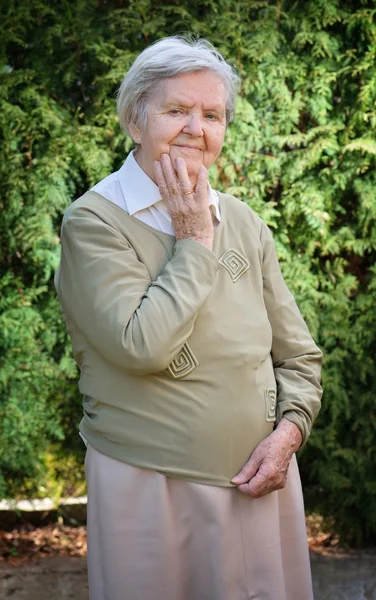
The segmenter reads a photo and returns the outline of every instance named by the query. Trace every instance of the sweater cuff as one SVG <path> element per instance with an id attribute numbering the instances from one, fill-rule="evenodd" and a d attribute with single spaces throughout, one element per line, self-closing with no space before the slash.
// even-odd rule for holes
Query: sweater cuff
<path id="1" fill-rule="evenodd" d="M 206 246 L 195 240 L 188 238 L 190 239 L 180 239 L 176 241 L 175 246 L 175 251 L 185 251 L 189 253 L 202 254 L 203 258 L 210 261 L 216 268 L 215 270 L 217 271 L 219 267 L 218 259 L 217 258 L 213 251 L 209 250 Z"/>

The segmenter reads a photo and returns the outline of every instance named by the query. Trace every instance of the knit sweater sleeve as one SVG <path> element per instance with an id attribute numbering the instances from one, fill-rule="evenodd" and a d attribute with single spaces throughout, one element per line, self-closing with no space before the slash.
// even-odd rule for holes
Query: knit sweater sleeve
<path id="1" fill-rule="evenodd" d="M 55 279 L 55 285 L 63 309 L 92 346 L 96 348 L 107 360 L 137 375 L 157 373 L 167 368 L 191 334 L 197 312 L 211 291 L 218 264 L 216 257 L 212 252 L 194 240 L 180 240 L 176 242 L 172 258 L 156 280 L 152 281 L 147 269 L 127 240 L 114 226 L 107 223 L 85 206 L 81 206 L 69 212 L 63 223 L 61 237 L 61 260 Z"/>
<path id="2" fill-rule="evenodd" d="M 272 356 L 275 376 L 277 383 L 277 422 L 284 417 L 296 424 L 302 433 L 304 445 L 309 436 L 313 422 L 320 410 L 322 391 L 320 380 L 322 353 L 313 340 L 291 293 L 287 287 L 282 276 L 276 253 L 272 236 L 268 227 L 262 223 L 261 239 L 263 250 L 263 275 L 264 299 L 272 329 Z"/>

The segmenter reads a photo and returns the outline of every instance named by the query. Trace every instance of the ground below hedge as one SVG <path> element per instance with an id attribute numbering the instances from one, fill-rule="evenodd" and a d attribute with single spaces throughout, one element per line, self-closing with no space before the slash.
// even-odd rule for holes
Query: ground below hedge
<path id="1" fill-rule="evenodd" d="M 59 522 L 39 527 L 26 523 L 17 526 L 8 531 L 0 530 L 0 563 L 5 563 L 14 566 L 35 562 L 41 558 L 57 556 L 66 556 L 85 557 L 87 552 L 86 526 L 73 527 Z M 307 537 L 310 550 L 321 553 L 328 553 L 340 551 L 338 536 L 333 533 L 324 531 L 322 517 L 312 515 L 307 517 Z"/>

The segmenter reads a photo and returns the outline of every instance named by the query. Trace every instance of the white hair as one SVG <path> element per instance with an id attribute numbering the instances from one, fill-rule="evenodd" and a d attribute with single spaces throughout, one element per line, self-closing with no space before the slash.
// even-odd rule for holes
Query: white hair
<path id="1" fill-rule="evenodd" d="M 222 55 L 206 39 L 187 39 L 177 36 L 171 36 L 158 41 L 147 47 L 135 60 L 124 78 L 118 91 L 117 107 L 121 128 L 129 134 L 129 125 L 132 124 L 141 129 L 145 127 L 147 115 L 147 102 L 156 86 L 163 79 L 208 69 L 218 75 L 225 87 L 226 93 L 226 122 L 229 123 L 234 118 L 236 93 L 239 85 L 239 79 L 234 69 L 227 63 Z"/>

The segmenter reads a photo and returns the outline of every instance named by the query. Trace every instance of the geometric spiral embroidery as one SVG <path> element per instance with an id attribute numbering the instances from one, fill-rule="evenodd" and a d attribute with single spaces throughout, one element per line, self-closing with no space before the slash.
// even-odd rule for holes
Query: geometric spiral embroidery
<path id="1" fill-rule="evenodd" d="M 179 353 L 171 363 L 165 371 L 167 375 L 168 374 L 175 379 L 180 379 L 184 377 L 194 370 L 199 364 L 193 353 L 191 349 L 186 342 Z"/>
<path id="2" fill-rule="evenodd" d="M 221 257 L 218 262 L 228 271 L 231 277 L 233 282 L 235 282 L 248 270 L 250 266 L 248 260 L 241 254 L 237 250 L 233 249 L 228 249 Z"/>
<path id="3" fill-rule="evenodd" d="M 273 387 L 268 389 L 266 389 L 264 395 L 265 395 L 266 415 L 266 421 L 270 422 L 274 422 L 276 419 L 276 408 L 277 404 L 276 391 Z"/>

